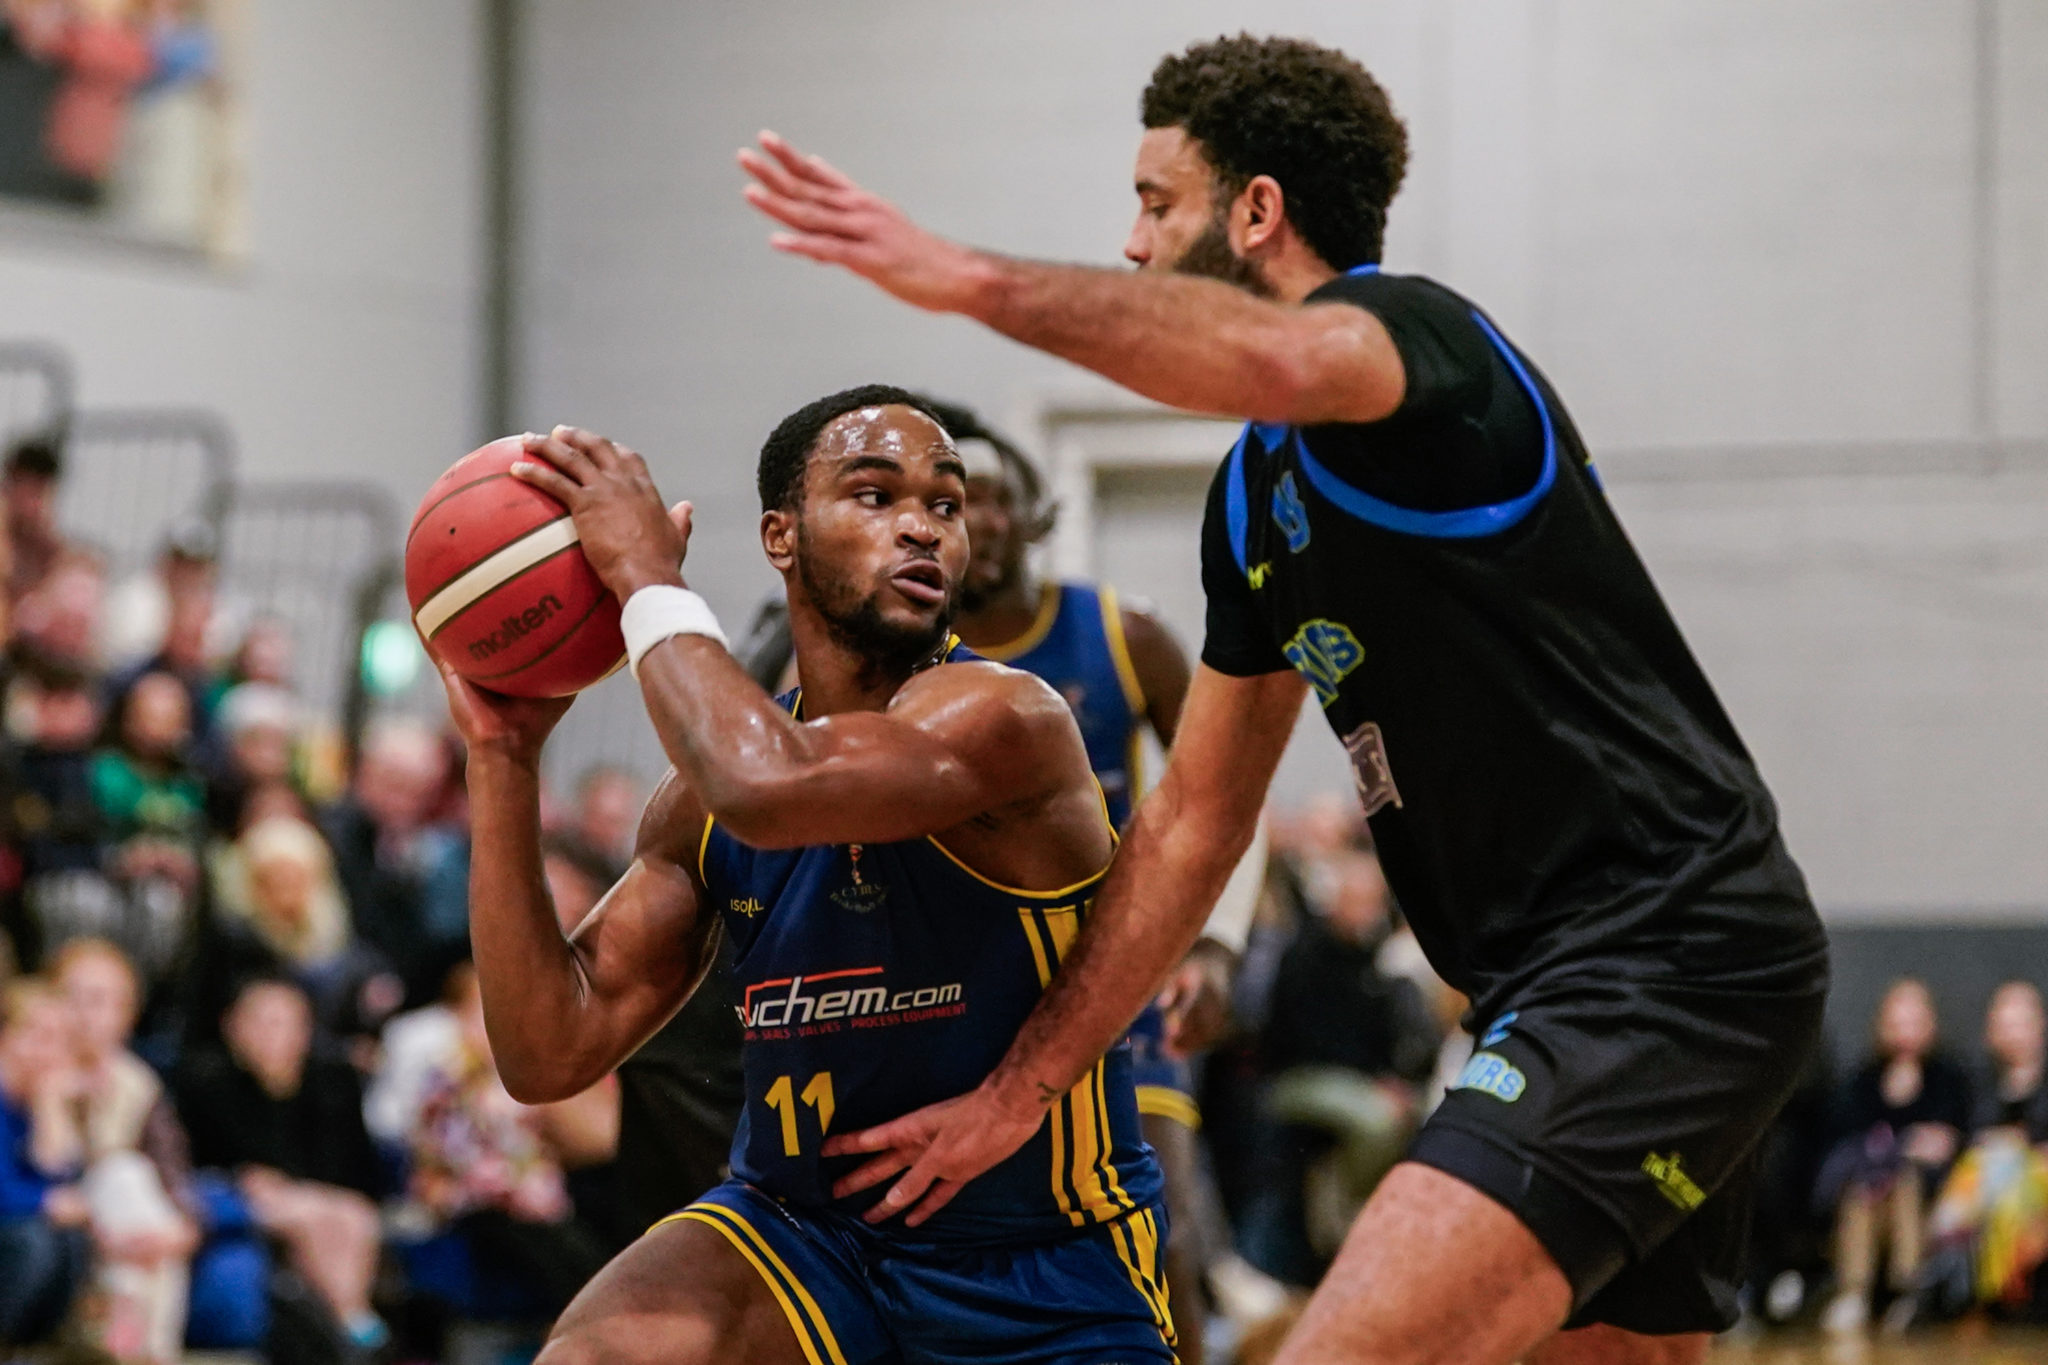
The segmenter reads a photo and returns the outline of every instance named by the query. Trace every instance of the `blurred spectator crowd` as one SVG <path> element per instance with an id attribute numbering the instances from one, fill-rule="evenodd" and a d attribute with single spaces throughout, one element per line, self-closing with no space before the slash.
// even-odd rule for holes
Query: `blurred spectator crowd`
<path id="1" fill-rule="evenodd" d="M 171 1361 L 189 1347 L 257 1351 L 281 1362 L 442 1358 L 449 1322 L 544 1323 L 644 1222 L 627 1215 L 612 1166 L 620 1119 L 617 1083 L 542 1109 L 515 1105 L 496 1079 L 468 955 L 468 842 L 459 753 L 440 727 L 400 716 L 373 721 L 355 749 L 299 701 L 289 623 L 249 616 L 225 598 L 204 528 L 174 529 L 148 571 L 118 582 L 92 547 L 69 542 L 54 517 L 64 452 L 54 441 L 24 440 L 0 466 L 0 1144 L 0 1349 L 44 1341 L 95 1360 Z M 569 804 L 550 802 L 547 875 L 569 927 L 621 873 L 643 793 L 624 772 L 590 772 Z"/>

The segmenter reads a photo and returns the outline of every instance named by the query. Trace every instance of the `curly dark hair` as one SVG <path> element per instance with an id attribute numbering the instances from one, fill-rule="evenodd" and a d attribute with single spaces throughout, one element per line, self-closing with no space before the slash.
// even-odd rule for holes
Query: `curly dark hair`
<path id="1" fill-rule="evenodd" d="M 1407 166 L 1407 134 L 1382 88 L 1360 64 L 1338 51 L 1303 40 L 1242 34 L 1192 45 L 1183 53 L 1161 59 L 1141 100 L 1141 119 L 1147 129 L 1178 127 L 1199 144 L 1228 201 L 1257 175 L 1271 175 L 1283 188 L 1286 216 L 1310 247 L 1329 265 L 1340 270 L 1380 260 L 1388 206 L 1399 189 Z"/>
<path id="2" fill-rule="evenodd" d="M 779 422 L 762 447 L 757 468 L 757 487 L 763 511 L 792 508 L 797 504 L 809 458 L 825 428 L 842 415 L 869 407 L 901 404 L 917 410 L 945 429 L 946 424 L 921 397 L 899 387 L 883 384 L 866 384 L 827 395 L 802 407 Z"/>

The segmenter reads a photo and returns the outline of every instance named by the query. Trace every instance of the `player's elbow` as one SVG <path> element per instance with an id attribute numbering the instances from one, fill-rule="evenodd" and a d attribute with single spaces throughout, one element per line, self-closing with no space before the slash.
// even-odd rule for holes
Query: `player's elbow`
<path id="1" fill-rule="evenodd" d="M 522 1057 L 515 1051 L 497 1053 L 495 1057 L 500 1080 L 507 1093 L 517 1102 L 527 1105 L 544 1105 L 572 1098 L 595 1083 L 595 1078 L 583 1079 L 569 1066 L 546 1064 L 539 1059 Z"/>

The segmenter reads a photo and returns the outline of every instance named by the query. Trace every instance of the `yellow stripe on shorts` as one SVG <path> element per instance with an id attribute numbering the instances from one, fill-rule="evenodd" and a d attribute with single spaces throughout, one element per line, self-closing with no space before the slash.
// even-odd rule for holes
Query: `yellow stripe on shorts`
<path id="1" fill-rule="evenodd" d="M 814 1299 L 762 1236 L 743 1217 L 721 1204 L 697 1203 L 654 1224 L 654 1229 L 681 1220 L 697 1221 L 718 1230 L 754 1268 L 782 1308 L 810 1365 L 848 1365 L 828 1324 Z"/>

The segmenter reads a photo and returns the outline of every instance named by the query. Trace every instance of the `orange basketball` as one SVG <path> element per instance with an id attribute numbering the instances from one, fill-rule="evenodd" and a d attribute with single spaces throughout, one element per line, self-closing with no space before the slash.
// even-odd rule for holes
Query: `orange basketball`
<path id="1" fill-rule="evenodd" d="M 575 693 L 615 671 L 625 659 L 618 600 L 604 586 L 581 552 L 572 520 L 561 502 L 510 475 L 510 466 L 526 457 L 520 436 L 500 438 L 460 459 L 428 490 L 411 524 L 405 551 L 405 583 L 415 622 L 434 653 L 465 679 L 500 693 L 529 698 Z"/>

